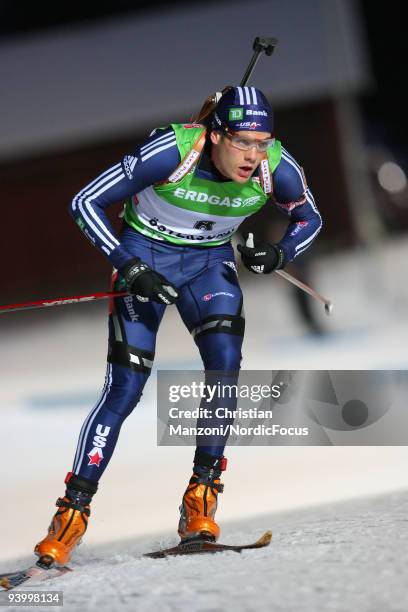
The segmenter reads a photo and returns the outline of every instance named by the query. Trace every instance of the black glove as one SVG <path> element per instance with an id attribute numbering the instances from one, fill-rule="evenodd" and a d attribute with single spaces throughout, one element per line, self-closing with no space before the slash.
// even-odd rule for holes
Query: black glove
<path id="1" fill-rule="evenodd" d="M 238 245 L 237 248 L 241 255 L 242 260 L 246 268 L 252 272 L 258 274 L 268 274 L 285 266 L 286 260 L 283 248 L 278 245 L 270 244 L 266 242 L 263 242 L 253 248 L 242 245 Z"/>
<path id="2" fill-rule="evenodd" d="M 138 258 L 136 257 L 127 262 L 129 263 L 119 272 L 126 282 L 128 293 L 135 294 L 138 301 L 145 302 L 152 300 L 159 303 L 168 305 L 174 303 L 178 297 L 178 291 L 164 276 L 156 272 Z"/>

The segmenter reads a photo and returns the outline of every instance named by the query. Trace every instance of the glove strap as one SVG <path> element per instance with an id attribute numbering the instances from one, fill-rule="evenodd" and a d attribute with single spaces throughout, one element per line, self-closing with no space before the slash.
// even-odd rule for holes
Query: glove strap
<path id="1" fill-rule="evenodd" d="M 278 263 L 276 267 L 276 269 L 280 269 L 284 267 L 286 263 L 286 258 L 285 253 L 282 247 L 278 244 L 275 244 L 271 246 L 273 246 L 278 256 Z"/>
<path id="2" fill-rule="evenodd" d="M 139 258 L 135 257 L 130 262 L 123 270 L 121 273 L 127 284 L 132 283 L 136 279 L 143 273 L 152 269 Z"/>

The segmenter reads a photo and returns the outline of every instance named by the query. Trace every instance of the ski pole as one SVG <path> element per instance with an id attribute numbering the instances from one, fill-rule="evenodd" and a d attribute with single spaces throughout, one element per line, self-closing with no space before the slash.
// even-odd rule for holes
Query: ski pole
<path id="1" fill-rule="evenodd" d="M 19 303 L 0 306 L 0 314 L 13 311 L 36 309 L 47 307 L 59 306 L 69 304 L 93 301 L 103 299 L 121 297 L 129 294 L 126 292 L 98 292 L 90 294 L 76 296 L 72 296 L 53 299 L 33 301 L 24 303 Z"/>
<path id="2" fill-rule="evenodd" d="M 329 316 L 333 309 L 333 303 L 329 300 L 320 294 L 298 279 L 283 270 L 275 270 L 276 275 L 277 274 L 291 283 L 310 295 L 310 296 L 324 304 L 325 313 Z M 246 246 L 250 248 L 254 248 L 254 240 L 253 233 L 249 233 L 246 243 Z"/>

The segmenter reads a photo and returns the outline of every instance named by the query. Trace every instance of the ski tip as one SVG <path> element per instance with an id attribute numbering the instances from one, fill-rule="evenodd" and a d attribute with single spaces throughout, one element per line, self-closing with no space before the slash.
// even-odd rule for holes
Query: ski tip
<path id="1" fill-rule="evenodd" d="M 267 531 L 256 541 L 256 545 L 262 546 L 266 546 L 267 545 L 271 542 L 272 538 L 272 533 L 271 531 Z"/>
<path id="2" fill-rule="evenodd" d="M 0 581 L 0 587 L 7 590 L 10 589 L 11 585 L 9 579 L 7 578 L 1 578 Z"/>

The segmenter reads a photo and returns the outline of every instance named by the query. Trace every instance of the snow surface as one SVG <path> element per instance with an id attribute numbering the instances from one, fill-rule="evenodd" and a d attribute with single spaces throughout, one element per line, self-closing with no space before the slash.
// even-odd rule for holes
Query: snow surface
<path id="1" fill-rule="evenodd" d="M 408 559 L 408 491 L 390 495 L 317 507 L 291 513 L 263 515 L 249 520 L 223 525 L 222 541 L 230 543 L 252 542 L 267 529 L 273 529 L 273 540 L 270 547 L 238 554 L 231 552 L 213 555 L 201 555 L 154 560 L 141 557 L 144 552 L 175 544 L 175 535 L 163 534 L 154 538 L 139 538 L 97 547 L 81 545 L 71 565 L 75 572 L 45 583 L 33 583 L 20 590 L 63 590 L 65 612 L 187 611 L 212 612 L 227 610 L 248 611 L 271 610 L 277 611 L 328 612 L 406 612 L 408 597 L 406 570 Z M 29 557 L 18 559 L 17 567 L 31 562 Z M 0 570 L 10 569 L 10 562 L 1 561 Z"/>

